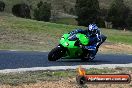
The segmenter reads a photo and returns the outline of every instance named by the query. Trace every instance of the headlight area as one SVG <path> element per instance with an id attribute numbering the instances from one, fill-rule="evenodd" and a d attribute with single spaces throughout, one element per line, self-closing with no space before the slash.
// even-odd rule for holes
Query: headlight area
<path id="1" fill-rule="evenodd" d="M 62 37 L 60 38 L 64 40 L 66 38 Z"/>
<path id="2" fill-rule="evenodd" d="M 67 42 L 64 44 L 67 46 L 69 46 L 69 43 Z"/>

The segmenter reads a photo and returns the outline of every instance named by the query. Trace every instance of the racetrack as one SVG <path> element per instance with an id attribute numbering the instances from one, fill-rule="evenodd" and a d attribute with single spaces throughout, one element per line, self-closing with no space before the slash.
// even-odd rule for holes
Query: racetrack
<path id="1" fill-rule="evenodd" d="M 23 71 L 27 71 L 44 70 L 60 70 L 71 69 L 75 69 L 80 65 L 81 65 L 85 68 L 101 68 L 106 67 L 110 68 L 119 67 L 132 67 L 132 55 L 124 55 L 104 54 L 100 54 L 96 55 L 96 57 L 93 61 L 89 62 L 82 62 L 81 60 L 77 59 L 76 60 L 74 59 L 70 60 L 72 59 L 63 60 L 61 59 L 55 62 L 49 62 L 47 59 L 48 52 L 40 52 L 34 51 L 36 52 L 22 51 L 0 51 L 0 73 L 17 72 Z"/>

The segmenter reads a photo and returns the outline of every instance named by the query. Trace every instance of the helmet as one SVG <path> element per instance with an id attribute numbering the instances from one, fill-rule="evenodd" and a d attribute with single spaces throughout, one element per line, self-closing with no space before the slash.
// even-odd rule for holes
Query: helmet
<path id="1" fill-rule="evenodd" d="M 88 32 L 92 35 L 93 35 L 97 34 L 98 26 L 97 28 L 96 24 L 90 24 L 88 27 Z"/>

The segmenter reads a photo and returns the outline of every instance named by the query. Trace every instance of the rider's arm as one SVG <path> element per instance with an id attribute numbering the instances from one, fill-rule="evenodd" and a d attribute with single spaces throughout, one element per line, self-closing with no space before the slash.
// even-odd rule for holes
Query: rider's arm
<path id="1" fill-rule="evenodd" d="M 70 32 L 70 36 L 71 35 L 79 33 L 84 33 L 84 30 L 80 29 L 76 29 L 76 30 Z"/>

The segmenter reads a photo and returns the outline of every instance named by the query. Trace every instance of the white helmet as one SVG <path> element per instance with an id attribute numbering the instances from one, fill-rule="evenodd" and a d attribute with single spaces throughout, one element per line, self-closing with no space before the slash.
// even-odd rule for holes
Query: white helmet
<path id="1" fill-rule="evenodd" d="M 97 28 L 96 24 L 90 24 L 88 28 L 88 32 L 93 35 L 96 34 L 97 34 L 98 26 Z"/>

